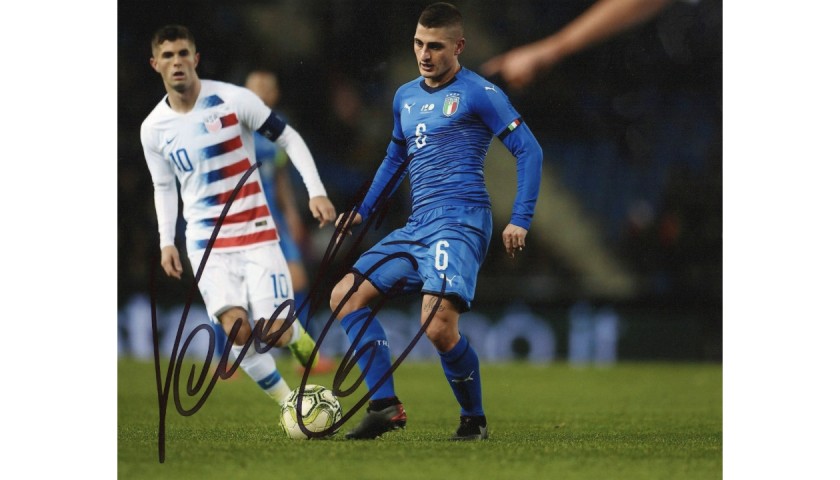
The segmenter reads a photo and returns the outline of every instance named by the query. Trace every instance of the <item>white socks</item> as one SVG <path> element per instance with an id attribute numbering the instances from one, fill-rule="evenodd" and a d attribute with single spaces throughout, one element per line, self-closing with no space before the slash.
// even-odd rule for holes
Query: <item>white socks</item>
<path id="1" fill-rule="evenodd" d="M 239 366 L 259 385 L 261 389 L 279 404 L 291 391 L 289 387 L 278 371 L 274 359 L 268 352 L 264 353 L 259 353 L 255 351 L 252 344 L 248 349 Z M 231 350 L 232 362 L 241 352 L 243 347 L 234 345 Z"/>

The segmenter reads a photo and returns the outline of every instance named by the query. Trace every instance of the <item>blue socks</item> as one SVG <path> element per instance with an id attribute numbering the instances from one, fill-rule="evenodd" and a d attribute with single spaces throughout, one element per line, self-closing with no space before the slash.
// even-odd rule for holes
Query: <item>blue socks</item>
<path id="1" fill-rule="evenodd" d="M 468 416 L 484 416 L 482 401 L 478 356 L 474 350 L 469 344 L 466 337 L 462 335 L 459 341 L 449 352 L 439 353 L 445 375 L 461 408 L 461 415 Z"/>
<path id="2" fill-rule="evenodd" d="M 366 369 L 365 382 L 370 391 L 391 367 L 391 354 L 385 332 L 379 321 L 373 316 L 365 331 L 361 332 L 363 327 L 372 313 L 369 308 L 365 307 L 348 314 L 341 320 L 341 324 L 348 336 L 351 344 L 361 335 L 361 338 L 355 348 L 360 351 L 366 345 L 371 344 L 375 346 L 367 350 L 358 358 L 358 365 L 363 373 Z M 395 396 L 393 376 L 389 375 L 386 381 L 371 395 L 371 400 L 383 399 Z"/>
<path id="3" fill-rule="evenodd" d="M 475 351 L 470 345 L 466 337 L 462 335 L 459 341 L 449 352 L 439 353 L 444 373 L 461 408 L 461 415 L 470 416 L 484 416 L 481 391 L 479 360 Z M 356 346 L 357 351 L 369 344 L 376 345 L 358 358 L 358 365 L 362 372 L 366 370 L 365 382 L 370 391 L 391 367 L 391 354 L 385 332 L 380 323 L 374 316 L 367 328 L 362 334 L 362 328 L 371 314 L 371 310 L 365 307 L 347 315 L 340 321 L 352 344 L 361 334 L 359 342 Z M 370 400 L 378 400 L 395 397 L 393 376 L 389 375 L 387 379 L 372 396 Z"/>

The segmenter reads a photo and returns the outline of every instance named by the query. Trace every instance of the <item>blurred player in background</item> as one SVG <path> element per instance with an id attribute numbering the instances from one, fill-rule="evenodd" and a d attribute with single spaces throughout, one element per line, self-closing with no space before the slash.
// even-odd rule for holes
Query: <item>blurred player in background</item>
<path id="1" fill-rule="evenodd" d="M 277 148 L 276 144 L 261 135 L 254 135 L 254 142 L 256 158 L 261 164 L 259 171 L 270 210 L 280 233 L 281 239 L 280 243 L 291 273 L 296 300 L 308 287 L 308 277 L 304 266 L 302 253 L 300 247 L 306 240 L 306 230 L 299 214 L 297 204 L 288 171 L 288 156 L 284 150 Z M 256 93 L 265 104 L 287 121 L 276 109 L 282 94 L 275 74 L 264 70 L 253 70 L 246 78 L 245 87 Z"/>
<path id="2" fill-rule="evenodd" d="M 518 89 L 525 88 L 543 73 L 570 56 L 617 35 L 652 19 L 676 0 L 599 0 L 571 22 L 550 36 L 535 42 L 515 48 L 505 53 L 492 58 L 482 65 L 482 72 L 488 76 L 499 74 L 510 87 Z M 696 3 L 700 0 L 681 0 L 690 3 Z"/>
<path id="3" fill-rule="evenodd" d="M 196 71 L 200 58 L 193 35 L 186 27 L 168 24 L 153 34 L 151 67 L 161 75 L 166 94 L 141 125 L 141 142 L 154 187 L 154 198 L 160 236 L 161 264 L 167 276 L 180 279 L 183 270 L 175 239 L 179 186 L 186 226 L 186 250 L 210 318 L 221 325 L 229 336 L 235 325 L 241 325 L 233 338 L 233 356 L 243 356 L 240 366 L 278 404 L 290 391 L 270 353 L 260 353 L 251 345 L 244 349 L 252 332 L 251 323 L 261 318 L 268 319 L 293 296 L 289 269 L 278 242 L 279 238 L 258 174 L 253 171 L 231 203 L 214 242 L 212 234 L 238 183 L 255 163 L 253 133 L 258 132 L 285 150 L 302 176 L 310 197 L 310 210 L 322 227 L 335 219 L 335 210 L 322 184 L 312 155 L 301 136 L 248 89 L 223 82 L 200 79 Z M 296 320 L 283 333 L 276 346 L 289 346 L 300 363 L 308 363 L 315 343 Z M 270 333 L 279 332 L 290 310 L 284 308 L 278 312 Z M 206 258 L 203 271 L 198 270 Z"/>
<path id="4" fill-rule="evenodd" d="M 465 48 L 462 18 L 456 7 L 447 3 L 434 3 L 421 12 L 414 36 L 414 51 L 421 76 L 399 87 L 393 101 L 394 128 L 388 150 L 359 209 L 342 213 L 336 223 L 341 234 L 375 214 L 407 174 L 411 187 L 412 212 L 405 226 L 393 231 L 361 256 L 350 271 L 333 288 L 330 304 L 359 355 L 358 363 L 372 396 L 364 418 L 346 437 L 353 439 L 370 439 L 406 425 L 406 413 L 391 376 L 378 388 L 374 388 L 393 365 L 384 329 L 369 306 L 377 306 L 380 295 L 416 293 L 422 294 L 421 325 L 429 321 L 425 333 L 438 352 L 445 376 L 460 406 L 460 422 L 452 440 L 480 440 L 488 438 L 487 423 L 483 407 L 478 355 L 457 327 L 460 315 L 472 307 L 478 271 L 488 251 L 492 233 L 492 218 L 483 170 L 485 157 L 493 137 L 497 136 L 517 159 L 517 191 L 510 222 L 502 233 L 503 246 L 511 257 L 524 248 L 539 190 L 543 149 L 501 89 L 460 65 L 458 58 Z"/>
<path id="5" fill-rule="evenodd" d="M 296 306 L 297 317 L 304 320 L 305 327 L 307 316 L 305 310 L 308 306 L 303 304 L 309 284 L 309 280 L 300 246 L 304 245 L 308 237 L 308 233 L 299 213 L 288 169 L 288 155 L 273 142 L 259 134 L 254 134 L 254 143 L 256 160 L 261 163 L 259 171 L 269 209 L 280 234 L 280 244 L 289 268 Z M 245 87 L 257 94 L 266 105 L 287 121 L 277 110 L 282 93 L 276 74 L 269 71 L 257 69 L 250 72 L 246 78 Z M 334 363 L 331 359 L 322 357 L 313 369 L 313 373 L 323 373 L 332 369 Z"/>

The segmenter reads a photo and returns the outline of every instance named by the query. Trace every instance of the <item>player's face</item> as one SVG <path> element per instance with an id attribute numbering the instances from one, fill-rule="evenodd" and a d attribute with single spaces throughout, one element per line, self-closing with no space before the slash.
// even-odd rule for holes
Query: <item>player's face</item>
<path id="1" fill-rule="evenodd" d="M 457 73 L 459 65 L 457 56 L 462 52 L 465 44 L 460 28 L 428 28 L 418 24 L 416 30 L 414 38 L 414 50 L 420 73 L 425 79 L 426 84 L 432 87 L 437 87 L 447 82 Z"/>
<path id="2" fill-rule="evenodd" d="M 259 96 L 267 106 L 274 107 L 279 99 L 279 89 L 277 83 L 274 78 L 262 73 L 253 73 L 246 78 L 245 86 Z"/>
<path id="3" fill-rule="evenodd" d="M 167 89 L 179 92 L 184 92 L 193 87 L 197 79 L 196 69 L 199 59 L 199 54 L 195 52 L 195 46 L 186 39 L 178 39 L 174 41 L 165 41 L 154 50 L 154 55 L 151 59 L 151 65 L 160 74 Z"/>

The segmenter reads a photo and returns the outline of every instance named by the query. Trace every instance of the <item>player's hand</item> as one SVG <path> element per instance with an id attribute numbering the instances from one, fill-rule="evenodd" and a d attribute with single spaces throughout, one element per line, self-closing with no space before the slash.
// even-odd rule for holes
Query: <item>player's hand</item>
<path id="1" fill-rule="evenodd" d="M 360 214 L 356 212 L 344 212 L 339 215 L 335 223 L 335 227 L 340 230 L 337 239 L 338 241 L 345 235 L 352 235 L 352 231 L 350 229 L 352 226 L 360 224 L 362 222 L 362 218 Z M 352 219 L 348 221 L 345 221 L 345 217 L 351 213 L 354 215 Z"/>
<path id="2" fill-rule="evenodd" d="M 161 249 L 161 264 L 167 276 L 174 278 L 181 279 L 181 275 L 183 271 L 179 253 L 177 247 L 173 246 L 166 246 Z"/>
<path id="3" fill-rule="evenodd" d="M 502 234 L 502 239 L 507 253 L 511 258 L 515 258 L 515 252 L 524 250 L 525 244 L 525 238 L 528 232 L 526 229 L 512 224 L 508 224 Z"/>
<path id="4" fill-rule="evenodd" d="M 318 196 L 310 198 L 309 206 L 314 218 L 319 221 L 319 229 L 336 219 L 336 211 L 331 201 L 325 196 Z"/>
<path id="5" fill-rule="evenodd" d="M 552 62 L 547 58 L 550 54 L 541 42 L 536 42 L 516 48 L 506 53 L 493 57 L 481 66 L 482 73 L 488 77 L 498 74 L 511 88 L 516 90 L 525 88 L 529 85 L 542 73 L 549 69 Z"/>

